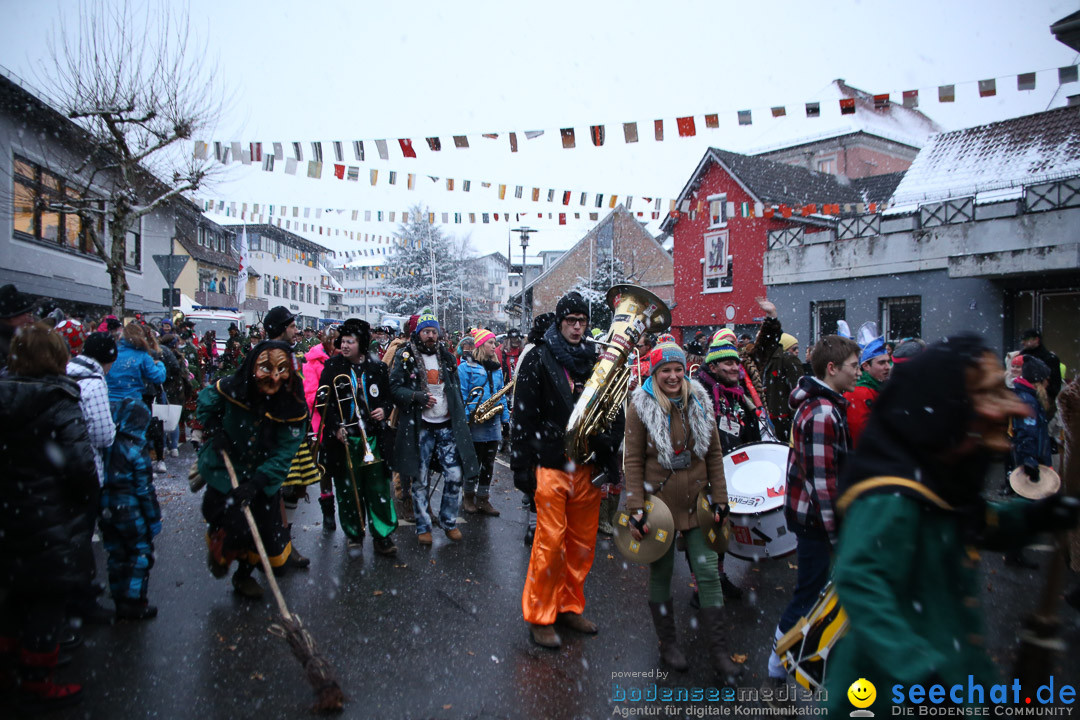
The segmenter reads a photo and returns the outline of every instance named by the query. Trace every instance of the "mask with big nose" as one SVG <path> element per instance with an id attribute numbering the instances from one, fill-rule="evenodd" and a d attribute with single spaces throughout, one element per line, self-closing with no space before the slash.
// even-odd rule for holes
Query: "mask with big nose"
<path id="1" fill-rule="evenodd" d="M 256 385 L 261 393 L 269 396 L 277 393 L 289 378 L 291 371 L 291 363 L 286 352 L 280 349 L 272 349 L 261 352 L 256 360 L 254 374 Z"/>

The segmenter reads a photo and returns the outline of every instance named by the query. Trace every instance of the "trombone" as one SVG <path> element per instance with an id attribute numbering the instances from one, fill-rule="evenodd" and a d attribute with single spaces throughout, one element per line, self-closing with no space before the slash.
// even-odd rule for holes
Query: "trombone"
<path id="1" fill-rule="evenodd" d="M 342 373 L 333 378 L 333 382 L 339 415 L 343 421 L 341 427 L 346 428 L 355 426 L 359 429 L 365 451 L 364 460 L 365 465 L 375 462 L 375 458 L 371 450 L 365 427 L 360 412 L 356 389 L 349 375 Z M 355 422 L 345 422 L 346 417 L 342 404 L 342 387 L 348 387 L 348 393 L 351 398 Z M 350 453 L 346 452 L 346 456 L 351 470 L 351 458 Z"/>

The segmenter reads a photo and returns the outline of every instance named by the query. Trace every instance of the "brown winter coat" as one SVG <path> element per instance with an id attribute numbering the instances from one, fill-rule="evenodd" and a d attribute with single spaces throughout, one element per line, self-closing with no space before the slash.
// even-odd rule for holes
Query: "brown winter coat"
<path id="1" fill-rule="evenodd" d="M 695 380 L 689 380 L 691 386 L 688 429 L 680 412 L 673 413 L 669 423 L 652 394 L 652 383 L 634 390 L 626 415 L 624 465 L 627 510 L 632 513 L 643 508 L 646 484 L 667 504 L 673 516 L 675 529 L 683 531 L 698 527 L 695 506 L 698 493 L 711 484 L 711 493 L 716 502 L 727 502 L 727 493 L 723 467 L 723 455 L 711 400 L 702 386 Z M 691 465 L 685 470 L 668 470 L 673 449 L 685 446 L 692 450 Z M 694 439 L 686 443 L 688 434 Z"/>

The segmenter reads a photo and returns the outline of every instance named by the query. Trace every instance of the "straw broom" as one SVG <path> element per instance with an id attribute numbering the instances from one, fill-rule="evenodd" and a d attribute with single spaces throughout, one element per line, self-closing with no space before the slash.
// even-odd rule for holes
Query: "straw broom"
<path id="1" fill-rule="evenodd" d="M 311 710 L 322 713 L 339 712 L 343 709 L 345 697 L 328 662 L 318 654 L 314 640 L 304 627 L 299 617 L 290 613 L 278 586 L 263 543 L 250 510 L 246 505 L 242 510 L 256 546 L 265 575 L 277 604 L 282 620 L 268 628 L 271 633 L 286 640 L 290 646 L 295 657 L 300 661 L 308 681 L 316 691 L 317 699 Z M 222 450 L 223 460 L 233 488 L 238 488 L 237 476 L 228 454 Z"/>

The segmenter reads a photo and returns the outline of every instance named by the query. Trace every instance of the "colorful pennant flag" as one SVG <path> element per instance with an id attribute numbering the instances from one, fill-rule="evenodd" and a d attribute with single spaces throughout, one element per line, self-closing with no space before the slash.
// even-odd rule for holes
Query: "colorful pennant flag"
<path id="1" fill-rule="evenodd" d="M 692 137 L 696 135 L 696 129 L 694 117 L 692 116 L 678 118 L 676 119 L 678 133 L 680 137 Z"/>
<path id="2" fill-rule="evenodd" d="M 983 80 L 978 81 L 979 97 L 991 97 L 996 95 L 996 80 L 994 78 Z"/>
<path id="3" fill-rule="evenodd" d="M 623 123 L 624 135 L 624 142 L 628 144 L 638 142 L 638 137 L 637 122 Z"/>
<path id="4" fill-rule="evenodd" d="M 938 87 L 938 97 L 940 103 L 950 103 L 955 101 L 955 85 L 943 85 Z"/>
<path id="5" fill-rule="evenodd" d="M 564 128 L 560 130 L 562 141 L 562 147 L 565 149 L 570 149 L 576 146 L 574 128 Z"/>
<path id="6" fill-rule="evenodd" d="M 845 115 L 854 114 L 856 110 L 856 102 L 854 98 L 843 98 L 839 100 L 841 115 Z"/>
<path id="7" fill-rule="evenodd" d="M 1028 91 L 1036 89 L 1036 73 L 1032 72 L 1024 73 L 1017 76 L 1017 91 Z"/>
<path id="8" fill-rule="evenodd" d="M 404 158 L 416 158 L 416 154 L 413 148 L 411 139 L 399 139 L 398 141 L 402 151 Z"/>
<path id="9" fill-rule="evenodd" d="M 605 129 L 603 125 L 594 125 L 590 127 L 590 133 L 593 145 L 597 147 L 603 146 L 605 139 Z"/>
<path id="10" fill-rule="evenodd" d="M 752 125 L 752 110 L 742 110 L 737 112 L 738 122 L 739 126 Z"/>

